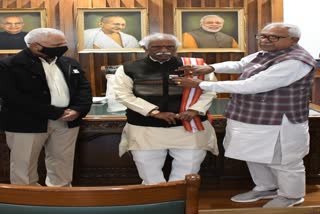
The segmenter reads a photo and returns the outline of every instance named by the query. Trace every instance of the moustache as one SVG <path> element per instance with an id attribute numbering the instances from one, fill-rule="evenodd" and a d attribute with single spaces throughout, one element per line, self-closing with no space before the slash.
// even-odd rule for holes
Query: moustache
<path id="1" fill-rule="evenodd" d="M 261 43 L 258 45 L 267 46 L 273 46 L 273 44 L 271 43 Z"/>
<path id="2" fill-rule="evenodd" d="M 169 52 L 161 52 L 154 54 L 158 56 L 159 55 L 170 55 L 171 57 L 171 53 Z"/>

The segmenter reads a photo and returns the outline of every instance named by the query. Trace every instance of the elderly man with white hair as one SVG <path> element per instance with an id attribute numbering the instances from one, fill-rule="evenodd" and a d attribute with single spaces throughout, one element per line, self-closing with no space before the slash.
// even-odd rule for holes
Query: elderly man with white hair
<path id="1" fill-rule="evenodd" d="M 184 67 L 178 68 L 182 70 L 188 69 L 195 75 L 214 72 L 219 73 L 241 73 L 239 80 L 233 81 L 210 82 L 193 79 L 177 78 L 173 81 L 184 87 L 199 87 L 203 90 L 221 93 L 233 93 L 226 111 L 227 122 L 226 135 L 224 140 L 225 156 L 227 157 L 246 161 L 252 178 L 256 186 L 251 191 L 237 195 L 230 199 L 236 202 L 250 202 L 262 199 L 275 198 L 263 206 L 266 207 L 290 207 L 303 202 L 305 193 L 305 170 L 303 158 L 309 151 L 309 143 L 308 120 L 310 94 L 316 63 L 312 56 L 298 44 L 301 34 L 299 28 L 295 25 L 283 23 L 271 23 L 263 28 L 260 34 L 256 35 L 261 51 L 254 53 L 243 58 L 239 61 L 232 61 L 219 63 L 206 66 L 196 66 L 192 68 Z"/>
<path id="2" fill-rule="evenodd" d="M 27 32 L 23 31 L 24 27 L 25 27 L 23 19 L 21 16 L 13 15 L 7 15 L 1 18 L 0 19 L 0 26 L 3 30 L 3 32 L 0 32 L 0 49 L 7 49 L 5 50 L 12 49 L 22 49 L 26 47 L 26 46 L 24 39 L 25 35 L 26 36 Z"/>
<path id="3" fill-rule="evenodd" d="M 76 60 L 62 55 L 68 50 L 67 43 L 64 33 L 59 30 L 48 28 L 38 28 L 31 31 L 26 35 L 25 40 L 28 47 L 15 55 L 0 60 L 0 67 L 6 90 L 4 94 L 4 127 L 7 143 L 10 149 L 10 180 L 12 184 L 31 185 L 38 185 L 37 163 L 39 155 L 43 147 L 45 148 L 45 158 L 47 173 L 45 184 L 49 186 L 71 186 L 75 146 L 81 120 L 89 111 L 92 101 L 91 91 L 89 82 L 85 79 L 84 72 Z"/>
<path id="4" fill-rule="evenodd" d="M 200 28 L 195 29 L 189 32 L 183 33 L 182 38 L 182 43 L 183 48 L 238 48 L 238 44 L 236 40 L 231 36 L 221 31 L 224 26 L 224 20 L 221 16 L 215 15 L 206 15 L 200 19 Z"/>
<path id="5" fill-rule="evenodd" d="M 189 58 L 182 58 L 174 56 L 180 43 L 176 37 L 169 34 L 155 33 L 144 38 L 139 42 L 147 54 L 146 58 L 126 63 L 118 68 L 115 75 L 115 81 L 114 90 L 117 100 L 127 107 L 127 123 L 123 130 L 122 139 L 120 146 L 120 153 L 130 150 L 138 170 L 140 176 L 144 184 L 153 184 L 162 182 L 166 182 L 162 169 L 168 153 L 173 158 L 172 165 L 172 169 L 168 181 L 183 180 L 186 174 L 195 173 L 199 172 L 200 166 L 206 155 L 206 150 L 216 155 L 218 154 L 215 132 L 206 115 L 215 94 L 210 92 L 201 94 L 201 91 L 194 92 L 199 97 L 193 96 L 195 102 L 191 102 L 188 106 L 187 98 L 191 98 L 182 89 L 173 84 L 169 77 L 176 74 L 175 69 L 184 64 L 203 63 L 203 59 Z M 209 76 L 203 78 L 209 79 Z"/>

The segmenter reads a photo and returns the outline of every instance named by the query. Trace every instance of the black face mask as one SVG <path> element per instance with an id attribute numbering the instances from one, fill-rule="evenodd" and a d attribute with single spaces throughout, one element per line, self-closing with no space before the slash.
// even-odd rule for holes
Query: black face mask
<path id="1" fill-rule="evenodd" d="M 67 46 L 53 47 L 47 47 L 41 46 L 43 47 L 41 51 L 40 52 L 52 58 L 57 57 L 59 58 L 60 57 L 68 50 L 68 47 Z"/>

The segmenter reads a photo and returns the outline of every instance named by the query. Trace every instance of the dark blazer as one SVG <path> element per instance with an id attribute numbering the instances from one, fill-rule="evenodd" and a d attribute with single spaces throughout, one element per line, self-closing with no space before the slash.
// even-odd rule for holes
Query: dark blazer
<path id="1" fill-rule="evenodd" d="M 3 111 L 4 130 L 13 132 L 36 133 L 46 132 L 48 120 L 56 120 L 62 116 L 65 108 L 58 107 L 51 105 L 51 100 L 50 91 L 46 79 L 45 73 L 39 58 L 34 56 L 29 49 L 25 49 L 15 55 L 5 58 L 0 61 L 0 75 L 5 81 L 5 90 L 4 97 L 5 103 Z M 56 62 L 57 66 L 60 68 L 64 76 L 70 92 L 70 104 L 67 108 L 80 112 L 80 118 L 68 123 L 69 128 L 75 127 L 80 125 L 81 118 L 86 116 L 90 109 L 92 102 L 92 97 L 90 83 L 85 79 L 84 72 L 77 61 L 71 58 L 62 56 Z"/>
<path id="2" fill-rule="evenodd" d="M 4 123 L 3 118 L 4 112 L 3 114 L 4 108 L 4 97 L 3 99 L 6 89 L 5 81 L 3 77 L 3 72 L 1 71 L 4 71 L 0 69 L 0 130 L 3 130 Z"/>

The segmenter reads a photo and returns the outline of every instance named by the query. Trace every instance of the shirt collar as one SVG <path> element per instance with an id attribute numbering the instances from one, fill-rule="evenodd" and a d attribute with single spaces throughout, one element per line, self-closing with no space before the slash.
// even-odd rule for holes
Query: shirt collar
<path id="1" fill-rule="evenodd" d="M 48 64 L 52 64 L 56 63 L 57 59 L 57 57 L 54 58 L 51 62 L 47 62 L 44 58 L 40 57 L 38 58 L 42 61 L 40 62 L 44 62 Z"/>

